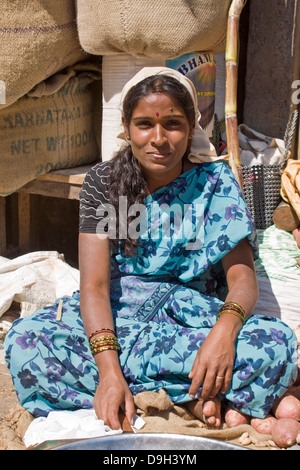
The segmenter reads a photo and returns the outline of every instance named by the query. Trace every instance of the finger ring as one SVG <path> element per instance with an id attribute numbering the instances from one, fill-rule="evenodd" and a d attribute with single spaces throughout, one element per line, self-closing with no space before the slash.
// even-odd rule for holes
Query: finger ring
<path id="1" fill-rule="evenodd" d="M 224 376 L 220 377 L 222 376 L 216 376 L 216 379 L 224 379 L 225 377 Z"/>

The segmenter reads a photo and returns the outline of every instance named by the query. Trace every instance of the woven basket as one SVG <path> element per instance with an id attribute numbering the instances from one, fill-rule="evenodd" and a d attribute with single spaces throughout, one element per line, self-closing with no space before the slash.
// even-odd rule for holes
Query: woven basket
<path id="1" fill-rule="evenodd" d="M 280 191 L 281 187 L 281 179 L 282 165 L 257 165 L 249 167 L 243 166 L 241 168 L 243 182 L 244 197 L 257 229 L 265 229 L 273 224 L 273 213 L 274 211 L 281 201 Z"/>
<path id="2" fill-rule="evenodd" d="M 281 174 L 285 167 L 290 156 L 290 148 L 298 117 L 298 112 L 294 111 L 291 115 L 286 130 L 284 139 L 285 145 L 285 154 L 282 163 L 277 165 L 265 165 L 241 166 L 241 170 L 243 182 L 243 187 L 244 197 L 257 229 L 265 229 L 273 224 L 273 213 L 281 201 Z"/>

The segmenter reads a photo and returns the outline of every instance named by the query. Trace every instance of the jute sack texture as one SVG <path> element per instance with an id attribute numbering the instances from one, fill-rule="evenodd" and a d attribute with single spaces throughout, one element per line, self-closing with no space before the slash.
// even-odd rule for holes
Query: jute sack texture
<path id="1" fill-rule="evenodd" d="M 96 133 L 101 133 L 101 120 L 95 119 L 94 90 L 97 83 L 101 86 L 101 68 L 94 64 L 82 64 L 78 65 L 52 76 L 47 80 L 39 84 L 29 93 L 10 106 L 0 110 L 0 196 L 6 196 L 17 190 L 30 181 L 47 172 L 62 168 L 68 168 L 90 163 L 98 159 L 100 153 Z"/>
<path id="2" fill-rule="evenodd" d="M 0 109 L 10 105 L 23 96 L 37 84 L 66 67 L 87 59 L 87 55 L 81 48 L 78 37 L 76 21 L 75 0 L 32 0 L 28 1 L 20 0 L 1 0 L 0 45 L 0 82 L 5 85 L 6 97 L 0 101 Z"/>
<path id="3" fill-rule="evenodd" d="M 92 54 L 101 55 L 119 54 L 123 52 L 137 56 L 167 58 L 172 58 L 187 53 L 197 51 L 212 51 L 216 53 L 223 51 L 225 47 L 228 11 L 231 4 L 230 0 L 169 0 L 165 1 L 159 0 L 77 0 L 77 19 L 79 39 L 84 50 Z"/>

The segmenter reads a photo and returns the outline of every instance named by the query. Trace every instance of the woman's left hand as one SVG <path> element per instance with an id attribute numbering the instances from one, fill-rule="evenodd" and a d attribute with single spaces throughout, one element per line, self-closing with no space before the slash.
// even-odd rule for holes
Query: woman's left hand
<path id="1" fill-rule="evenodd" d="M 232 315 L 223 315 L 214 326 L 198 351 L 189 376 L 192 380 L 189 392 L 190 398 L 195 398 L 202 384 L 201 392 L 198 398 L 204 401 L 217 395 L 219 391 L 224 394 L 231 384 L 232 374 L 236 350 L 235 349 L 235 342 L 240 320 Z"/>

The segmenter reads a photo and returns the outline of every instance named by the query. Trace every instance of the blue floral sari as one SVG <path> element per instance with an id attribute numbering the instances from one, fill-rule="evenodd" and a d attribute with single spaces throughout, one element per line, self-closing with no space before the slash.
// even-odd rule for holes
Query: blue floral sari
<path id="1" fill-rule="evenodd" d="M 226 163 L 219 162 L 195 166 L 165 187 L 148 196 L 145 201 L 145 217 L 139 221 L 139 245 L 135 257 L 125 257 L 121 249 L 112 254 L 111 302 L 118 338 L 121 346 L 120 363 L 132 393 L 165 389 L 175 404 L 189 401 L 190 373 L 197 351 L 216 322 L 216 314 L 226 295 L 226 284 L 221 259 L 241 240 L 247 237 L 256 256 L 256 236 L 251 217 L 243 199 L 239 186 Z M 63 297 L 62 320 L 56 320 L 58 301 L 53 306 L 44 308 L 29 317 L 15 321 L 5 340 L 6 361 L 11 373 L 20 403 L 35 416 L 46 416 L 51 410 L 90 408 L 98 382 L 98 371 L 90 351 L 80 314 L 80 294 L 76 291 L 72 297 Z M 231 386 L 223 397 L 235 408 L 249 415 L 262 418 L 270 411 L 275 400 L 285 392 L 297 376 L 297 341 L 291 329 L 278 319 L 264 316 L 262 312 L 248 320 L 241 330 L 236 342 L 236 356 Z"/>

